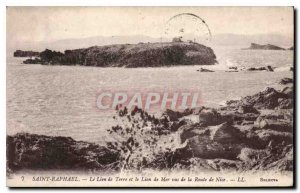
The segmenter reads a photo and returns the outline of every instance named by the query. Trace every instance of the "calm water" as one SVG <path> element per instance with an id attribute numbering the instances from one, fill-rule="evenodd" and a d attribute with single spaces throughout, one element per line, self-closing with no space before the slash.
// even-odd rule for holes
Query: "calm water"
<path id="1" fill-rule="evenodd" d="M 114 124 L 111 118 L 111 113 L 106 113 L 100 112 L 95 108 L 96 96 L 98 90 L 105 89 L 120 90 L 159 89 L 195 89 L 201 91 L 201 98 L 205 106 L 218 106 L 226 100 L 235 99 L 258 92 L 268 86 L 273 87 L 278 87 L 279 80 L 284 77 L 292 77 L 292 73 L 286 69 L 293 64 L 293 55 L 292 51 L 256 51 L 220 48 L 215 50 L 219 61 L 219 65 L 208 67 L 217 70 L 224 69 L 230 66 L 261 66 L 270 65 L 278 68 L 275 72 L 247 72 L 227 73 L 223 71 L 219 71 L 212 73 L 202 73 L 195 71 L 203 66 L 176 67 L 164 68 L 139 68 L 135 69 L 115 68 L 106 68 L 71 66 L 57 66 L 25 65 L 21 64 L 22 59 L 7 57 L 7 134 L 13 134 L 19 132 L 27 132 L 39 134 L 70 136 L 77 140 L 85 140 L 100 143 L 107 139 L 106 129 Z"/>

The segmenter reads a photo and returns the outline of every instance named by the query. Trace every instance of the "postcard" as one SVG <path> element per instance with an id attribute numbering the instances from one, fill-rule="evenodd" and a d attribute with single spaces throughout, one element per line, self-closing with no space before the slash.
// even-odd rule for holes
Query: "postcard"
<path id="1" fill-rule="evenodd" d="M 294 56 L 294 7 L 18 7 L 8 6 L 6 10 L 7 25 L 6 64 L 7 100 L 6 175 L 8 187 L 294 187 L 294 181 Z"/>

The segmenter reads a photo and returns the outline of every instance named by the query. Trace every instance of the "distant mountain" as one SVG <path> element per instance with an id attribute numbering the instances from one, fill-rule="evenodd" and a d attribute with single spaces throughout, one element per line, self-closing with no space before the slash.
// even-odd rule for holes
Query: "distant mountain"
<path id="1" fill-rule="evenodd" d="M 164 42 L 171 41 L 171 37 L 170 39 L 163 38 L 165 39 L 158 38 L 142 35 L 136 35 L 132 36 L 98 36 L 85 38 L 81 38 L 65 39 L 54 41 L 27 42 L 17 43 L 13 43 L 8 40 L 7 43 L 7 48 L 8 52 L 12 52 L 18 49 L 23 50 L 43 51 L 47 48 L 52 50 L 63 51 L 69 49 L 87 48 L 93 46 L 98 46 L 116 44 L 136 44 L 141 42 L 145 43 Z M 242 48 L 247 46 L 254 42 L 261 44 L 273 44 L 284 47 L 288 48 L 293 46 L 293 38 L 288 37 L 276 34 L 249 35 L 229 34 L 217 34 L 212 36 L 210 45 L 223 46 L 238 46 Z M 188 35 L 187 39 L 194 40 L 193 36 Z"/>
<path id="2" fill-rule="evenodd" d="M 97 46 L 117 44 L 136 44 L 141 42 L 145 43 L 149 42 L 153 43 L 154 42 L 166 41 L 167 40 L 162 40 L 159 38 L 154 38 L 147 36 L 139 35 L 134 36 L 99 36 L 84 38 L 64 39 L 55 41 L 51 41 L 47 42 L 46 41 L 34 42 L 25 42 L 13 44 L 9 44 L 9 40 L 7 47 L 8 51 L 13 51 L 17 49 L 26 50 L 44 51 L 46 48 L 54 50 L 63 51 L 69 49 L 88 48 L 86 47 Z"/>

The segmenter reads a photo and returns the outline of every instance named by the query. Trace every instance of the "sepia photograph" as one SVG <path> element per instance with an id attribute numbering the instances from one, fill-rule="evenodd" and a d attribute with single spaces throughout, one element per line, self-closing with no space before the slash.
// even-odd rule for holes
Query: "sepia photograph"
<path id="1" fill-rule="evenodd" d="M 285 187 L 293 187 L 295 183 L 294 143 L 295 117 L 294 113 L 295 101 L 295 44 L 294 24 L 295 11 L 293 6 L 268 6 L 206 7 L 202 6 L 176 7 L 119 7 L 97 6 L 89 7 L 53 6 L 6 6 L 6 186 L 11 187 Z"/>

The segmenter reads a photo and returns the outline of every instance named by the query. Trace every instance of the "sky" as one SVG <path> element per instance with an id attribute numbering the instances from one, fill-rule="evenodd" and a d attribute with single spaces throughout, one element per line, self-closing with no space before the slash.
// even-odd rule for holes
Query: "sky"
<path id="1" fill-rule="evenodd" d="M 212 34 L 221 34 L 225 33 L 251 35 L 260 34 L 276 34 L 293 37 L 293 7 L 7 7 L 7 40 L 10 42 L 49 41 L 73 38 L 83 38 L 95 36 L 112 36 L 145 35 L 153 37 L 161 37 L 164 32 L 167 21 L 175 15 L 182 13 L 192 13 L 197 15 L 203 19 L 208 26 Z"/>

